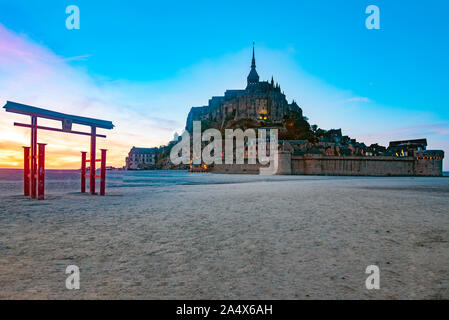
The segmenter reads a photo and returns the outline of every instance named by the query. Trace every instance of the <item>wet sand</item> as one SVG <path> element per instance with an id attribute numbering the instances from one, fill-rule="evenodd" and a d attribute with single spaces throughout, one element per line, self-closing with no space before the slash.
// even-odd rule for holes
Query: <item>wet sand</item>
<path id="1" fill-rule="evenodd" d="M 272 177 L 175 173 L 159 173 L 137 172 L 127 176 L 110 174 L 106 197 L 92 196 L 78 193 L 78 179 L 48 181 L 47 201 L 32 201 L 21 196 L 21 181 L 2 181 L 0 201 L 0 299 L 7 299 L 327 299 L 449 299 L 449 178 L 276 176 Z M 72 263 L 80 267 L 81 290 L 65 289 L 65 268 Z M 366 267 L 373 264 L 380 267 L 380 290 L 365 289 Z"/>

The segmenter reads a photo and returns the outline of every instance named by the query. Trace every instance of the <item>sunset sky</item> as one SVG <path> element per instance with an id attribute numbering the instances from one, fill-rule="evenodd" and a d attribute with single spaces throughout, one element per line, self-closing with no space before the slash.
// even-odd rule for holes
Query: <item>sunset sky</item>
<path id="1" fill-rule="evenodd" d="M 255 40 L 257 70 L 262 80 L 273 79 L 279 82 L 289 101 L 296 100 L 311 123 L 325 129 L 342 128 L 343 133 L 368 144 L 378 142 L 386 146 L 390 140 L 428 138 L 428 149 L 444 149 L 446 154 L 443 170 L 449 170 L 449 25 L 447 21 L 449 2 L 433 0 L 421 1 L 384 0 L 268 1 L 83 1 L 0 1 L 0 107 L 8 100 L 63 112 L 113 121 L 116 127 L 112 130 L 98 130 L 107 135 L 107 139 L 98 139 L 99 148 L 108 148 L 108 165 L 122 167 L 131 146 L 152 147 L 166 144 L 176 132 L 181 133 L 190 107 L 206 105 L 210 97 L 223 94 L 226 89 L 244 89 L 250 67 L 252 44 Z M 47 143 L 47 168 L 79 168 L 80 151 L 88 151 L 89 138 L 61 133 L 39 131 L 37 141 Z M 29 122 L 29 118 L 8 113 L 0 109 L 0 167 L 20 168 L 23 162 L 22 145 L 29 145 L 29 129 L 13 127 L 13 121 Z M 373 3 L 380 8 L 381 30 L 369 30 L 365 27 L 366 7 Z M 66 7 L 73 4 L 80 8 L 80 30 L 66 29 Z M 60 127 L 60 123 L 41 120 L 39 124 Z"/>

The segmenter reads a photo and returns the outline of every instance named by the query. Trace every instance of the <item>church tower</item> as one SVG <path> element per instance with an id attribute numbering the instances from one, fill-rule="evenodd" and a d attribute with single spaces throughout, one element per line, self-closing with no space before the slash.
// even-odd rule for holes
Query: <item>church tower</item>
<path id="1" fill-rule="evenodd" d="M 254 41 L 253 43 L 253 54 L 252 58 L 251 69 L 249 74 L 247 78 L 247 83 L 248 85 L 253 84 L 257 84 L 259 81 L 259 76 L 256 70 L 255 56 L 254 47 Z"/>

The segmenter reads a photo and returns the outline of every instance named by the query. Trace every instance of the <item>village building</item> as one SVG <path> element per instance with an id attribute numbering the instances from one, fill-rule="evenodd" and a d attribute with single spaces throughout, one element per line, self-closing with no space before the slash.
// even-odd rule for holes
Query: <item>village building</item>
<path id="1" fill-rule="evenodd" d="M 157 148 L 138 148 L 133 146 L 128 155 L 126 159 L 126 169 L 146 169 L 151 167 L 156 164 L 156 156 Z"/>
<path id="2" fill-rule="evenodd" d="M 398 156 L 405 156 L 409 155 L 413 156 L 416 150 L 417 151 L 422 151 L 426 150 L 427 144 L 427 139 L 417 139 L 413 140 L 393 141 L 392 140 L 389 144 L 389 148 L 388 149 L 393 153 Z"/>

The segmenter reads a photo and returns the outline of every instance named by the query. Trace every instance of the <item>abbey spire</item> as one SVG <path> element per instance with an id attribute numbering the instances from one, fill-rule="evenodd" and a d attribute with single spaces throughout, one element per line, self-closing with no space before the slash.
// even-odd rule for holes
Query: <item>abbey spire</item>
<path id="1" fill-rule="evenodd" d="M 252 60 L 251 69 L 256 68 L 255 60 L 255 56 L 254 41 L 253 43 L 253 51 Z"/>
<path id="2" fill-rule="evenodd" d="M 247 83 L 248 85 L 253 84 L 255 84 L 259 82 L 259 78 L 258 74 L 256 70 L 255 56 L 254 41 L 253 43 L 253 54 L 252 58 L 251 69 L 249 74 L 247 78 Z"/>

